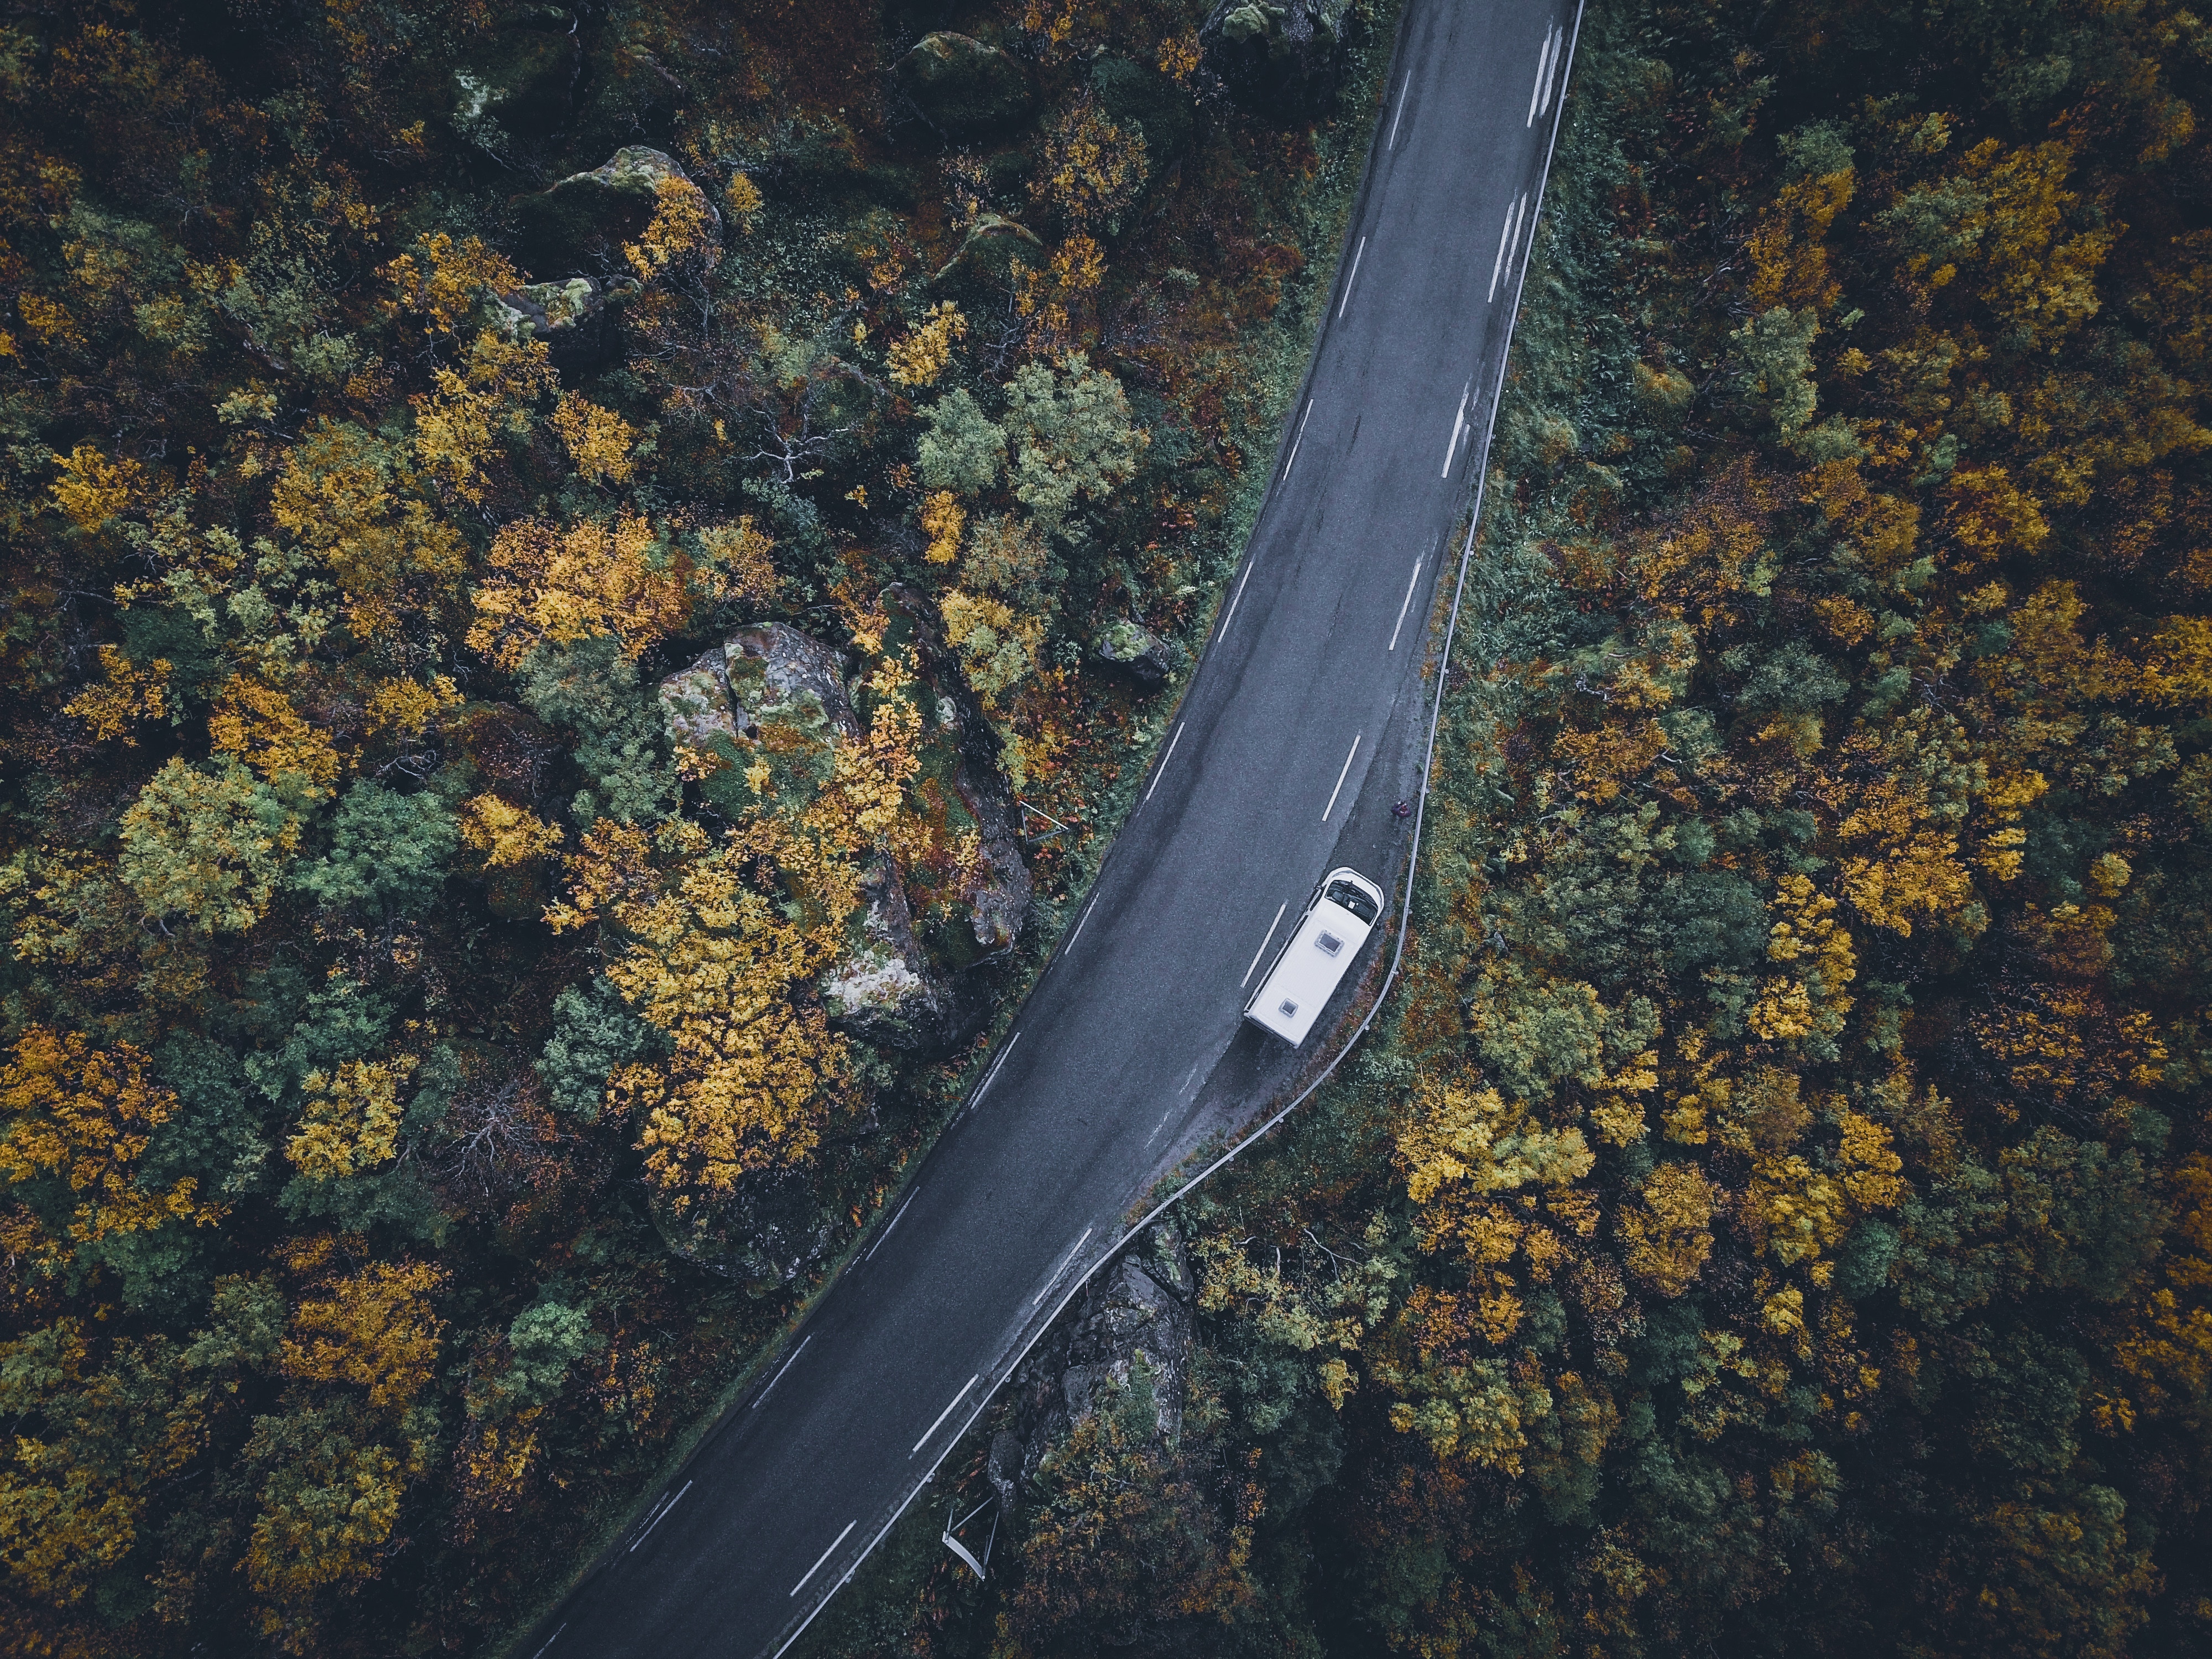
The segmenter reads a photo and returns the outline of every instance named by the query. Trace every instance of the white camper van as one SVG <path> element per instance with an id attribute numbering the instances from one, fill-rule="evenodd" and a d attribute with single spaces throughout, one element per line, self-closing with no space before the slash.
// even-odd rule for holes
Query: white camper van
<path id="1" fill-rule="evenodd" d="M 1377 885 L 1348 867 L 1335 869 L 1324 877 L 1308 908 L 1245 1008 L 1245 1018 L 1297 1047 L 1303 1042 L 1379 919 L 1385 896 Z"/>

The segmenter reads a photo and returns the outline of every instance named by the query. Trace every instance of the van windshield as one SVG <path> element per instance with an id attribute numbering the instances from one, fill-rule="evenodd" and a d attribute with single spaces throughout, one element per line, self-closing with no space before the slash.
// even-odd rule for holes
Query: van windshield
<path id="1" fill-rule="evenodd" d="M 1363 922 L 1372 926 L 1379 913 L 1376 904 L 1369 894 L 1348 882 L 1340 880 L 1328 885 L 1324 893 L 1328 899 L 1355 915 Z"/>

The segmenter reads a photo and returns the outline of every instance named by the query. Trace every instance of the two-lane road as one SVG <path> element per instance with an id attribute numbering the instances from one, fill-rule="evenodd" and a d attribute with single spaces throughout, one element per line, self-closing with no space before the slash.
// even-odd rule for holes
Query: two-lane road
<path id="1" fill-rule="evenodd" d="M 1288 422 L 1269 498 L 1194 684 L 1089 904 L 1025 1006 L 967 1112 L 945 1132 L 890 1224 L 806 1321 L 787 1357 L 522 1652 L 556 1659 L 776 1654 L 842 1582 L 919 1489 L 1084 1272 L 1121 1237 L 1121 1221 L 1231 1046 L 1273 1042 L 1240 1023 L 1243 987 L 1328 867 L 1392 720 L 1422 702 L 1428 616 L 1483 453 L 1571 48 L 1575 0 L 1409 0 L 1363 187 L 1307 385 Z M 1309 1046 L 1330 1041 L 1327 1016 Z"/>

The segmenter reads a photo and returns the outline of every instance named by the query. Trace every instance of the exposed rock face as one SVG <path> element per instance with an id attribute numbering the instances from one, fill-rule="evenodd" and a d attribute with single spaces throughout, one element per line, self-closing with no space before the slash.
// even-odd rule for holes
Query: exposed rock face
<path id="1" fill-rule="evenodd" d="M 1022 1366 L 1012 1389 L 1022 1431 L 1018 1473 L 994 1440 L 991 1454 L 991 1478 L 1027 1484 L 1054 1442 L 1135 1381 L 1149 1386 L 1153 1396 L 1156 1440 L 1170 1446 L 1180 1434 L 1182 1399 L 1193 1348 L 1192 1275 L 1184 1240 L 1173 1225 L 1161 1221 L 1091 1281 L 1075 1309 Z"/>
<path id="2" fill-rule="evenodd" d="M 1046 258 L 1041 240 L 1024 225 L 995 214 L 983 214 L 969 229 L 955 255 L 933 276 L 933 283 L 941 288 L 967 288 L 1009 282 L 1012 264 L 1018 260 L 1035 270 L 1042 269 Z"/>
<path id="3" fill-rule="evenodd" d="M 640 286 L 634 279 L 615 277 L 603 284 L 592 277 L 578 276 L 557 281 L 528 284 L 509 293 L 486 296 L 485 322 L 506 340 L 519 343 L 532 339 L 545 341 L 553 366 L 565 372 L 595 367 L 612 354 L 615 331 L 608 321 L 609 308 L 637 291 Z"/>
<path id="4" fill-rule="evenodd" d="M 937 975 L 914 933 L 909 902 L 888 860 L 878 858 L 871 863 L 861 881 L 866 911 L 860 945 L 824 975 L 820 985 L 830 1018 L 838 1027 L 882 1047 L 927 1055 L 947 1054 L 970 1040 L 989 1016 L 990 999 L 972 976 L 957 975 L 947 979 Z"/>
<path id="5" fill-rule="evenodd" d="M 562 126 L 570 115 L 580 68 L 579 43 L 570 17 L 550 7 L 500 27 L 471 53 L 469 62 L 452 70 L 453 126 L 463 138 L 495 154 L 503 149 L 506 137 L 541 138 Z"/>
<path id="6" fill-rule="evenodd" d="M 704 1227 L 693 1224 L 695 1218 L 655 1215 L 656 1224 L 672 1251 L 708 1270 L 764 1291 L 791 1283 L 826 1255 L 836 1235 L 835 1218 L 821 1211 L 807 1177 L 795 1171 L 769 1170 L 744 1175 Z"/>
<path id="7" fill-rule="evenodd" d="M 927 35 L 894 66 L 895 81 L 929 124 L 947 137 L 963 137 L 1006 126 L 1029 113 L 1033 93 L 1023 67 L 1003 52 L 967 36 L 939 31 Z"/>
<path id="8" fill-rule="evenodd" d="M 1174 646 L 1133 620 L 1124 619 L 1114 622 L 1103 629 L 1095 644 L 1095 653 L 1100 661 L 1122 669 L 1141 685 L 1150 689 L 1164 682 L 1181 656 Z"/>
<path id="9" fill-rule="evenodd" d="M 621 268 L 620 246 L 636 240 L 653 218 L 663 180 L 678 180 L 688 189 L 698 190 L 678 163 L 663 151 L 643 146 L 626 146 L 597 168 L 566 176 L 543 191 L 515 198 L 514 207 L 521 222 L 525 255 L 532 270 L 557 271 Z M 717 239 L 721 222 L 711 201 L 700 191 L 701 204 Z"/>
<path id="10" fill-rule="evenodd" d="M 861 728 L 842 680 L 843 659 L 836 648 L 780 623 L 741 629 L 723 645 L 661 681 L 659 693 L 672 742 L 680 750 L 720 762 L 724 776 L 757 763 L 769 769 L 761 795 L 798 809 L 811 799 L 830 772 L 838 744 L 857 740 Z M 823 976 L 820 988 L 832 1024 L 876 1044 L 923 1054 L 946 1054 L 970 1039 L 989 1014 L 988 989 L 970 975 L 944 975 L 930 960 L 915 934 L 910 902 L 889 860 L 878 857 L 862 873 L 863 905 L 849 951 Z M 1027 873 L 1013 851 L 1021 881 L 1018 906 L 994 884 L 978 903 L 994 903 L 995 925 L 1018 924 L 1028 898 Z"/>
<path id="11" fill-rule="evenodd" d="M 1025 923 L 1033 893 L 1032 881 L 1020 851 L 1020 827 L 1017 811 L 997 764 L 997 740 L 935 627 L 934 609 L 924 595 L 895 583 L 882 596 L 887 609 L 900 617 L 915 641 L 923 686 L 933 707 L 937 730 L 956 751 L 951 781 L 962 809 L 974 820 L 992 876 L 972 901 L 971 929 L 979 945 L 994 950 L 1012 944 Z"/>
<path id="12" fill-rule="evenodd" d="M 1203 58 L 1243 108 L 1276 120 L 1298 124 L 1324 113 L 1339 88 L 1345 63 L 1349 0 L 1218 0 L 1199 31 Z"/>

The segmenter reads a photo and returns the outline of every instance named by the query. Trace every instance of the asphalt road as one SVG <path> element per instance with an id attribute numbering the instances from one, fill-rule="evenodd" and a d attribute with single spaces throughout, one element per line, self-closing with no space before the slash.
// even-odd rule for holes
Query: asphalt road
<path id="1" fill-rule="evenodd" d="M 1081 1275 L 1121 1235 L 1122 1218 L 1186 1127 L 1217 1068 L 1250 1073 L 1264 1035 L 1241 1024 L 1242 984 L 1337 855 L 1370 775 L 1387 738 L 1425 702 L 1419 669 L 1438 577 L 1460 555 L 1447 539 L 1465 511 L 1483 447 L 1559 100 L 1574 0 L 1410 0 L 1363 185 L 1308 384 L 1291 416 L 1250 550 L 1140 803 L 1115 844 L 1091 902 L 1024 1006 L 969 1109 L 944 1134 L 877 1242 L 819 1304 L 783 1363 L 702 1447 L 679 1479 L 520 1653 L 556 1659 L 777 1654 L 896 1518 Z M 1324 1016 L 1308 1048 L 1326 1046 L 1341 1008 Z"/>

